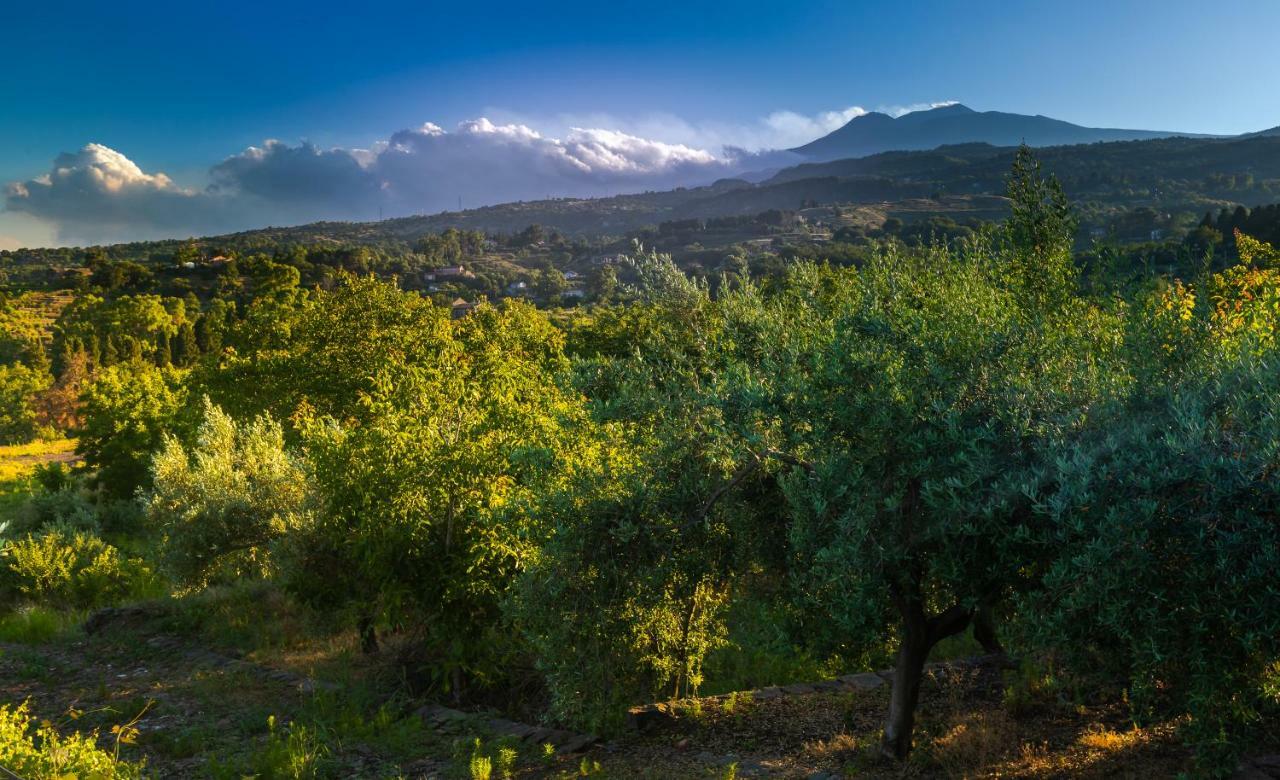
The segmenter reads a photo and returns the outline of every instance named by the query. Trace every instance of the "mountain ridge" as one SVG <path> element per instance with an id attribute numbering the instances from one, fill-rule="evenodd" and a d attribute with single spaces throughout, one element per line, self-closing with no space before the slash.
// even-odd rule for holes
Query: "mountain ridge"
<path id="1" fill-rule="evenodd" d="M 786 150 L 806 157 L 809 161 L 823 161 L 854 157 L 864 157 L 888 151 L 918 151 L 935 149 L 942 146 L 972 143 L 986 143 L 996 146 L 1012 146 L 1024 143 L 1036 147 L 1072 145 L 1109 141 L 1147 140 L 1174 137 L 1211 137 L 1183 132 L 1087 127 L 1041 115 L 1027 115 L 996 111 L 977 111 L 959 102 L 893 117 L 881 112 L 871 112 L 854 118 L 841 127 L 811 142 Z"/>

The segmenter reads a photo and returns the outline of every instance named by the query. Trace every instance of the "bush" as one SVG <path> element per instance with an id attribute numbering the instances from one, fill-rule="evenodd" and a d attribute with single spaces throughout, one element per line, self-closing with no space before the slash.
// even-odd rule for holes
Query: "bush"
<path id="1" fill-rule="evenodd" d="M 165 565 L 185 584 L 203 587 L 219 572 L 230 577 L 267 574 L 272 566 L 269 547 L 274 540 L 308 521 L 309 484 L 300 464 L 284 447 L 283 429 L 267 415 L 246 424 L 238 424 L 207 399 L 196 446 L 189 453 L 176 438 L 168 437 L 152 461 L 153 492 L 146 499 L 148 517 L 162 532 Z"/>
<path id="2" fill-rule="evenodd" d="M 38 465 L 32 474 L 45 492 L 57 492 L 73 486 L 74 478 L 70 470 L 62 462 L 54 462 Z"/>
<path id="3" fill-rule="evenodd" d="M 143 765 L 120 760 L 115 754 L 99 749 L 96 744 L 96 733 L 62 735 L 47 721 L 38 726 L 31 716 L 26 702 L 16 706 L 0 705 L 0 765 L 16 776 L 38 780 L 57 778 L 99 778 L 103 780 L 122 780 L 142 777 Z"/>
<path id="4" fill-rule="evenodd" d="M 58 490 L 36 494 L 24 505 L 10 525 L 3 529 L 4 535 L 12 539 L 44 532 L 47 528 L 57 527 L 96 535 L 101 531 L 98 517 L 92 504 L 76 486 L 70 486 Z"/>
<path id="5" fill-rule="evenodd" d="M 122 559 L 117 549 L 91 534 L 64 528 L 56 528 L 38 536 L 32 535 L 6 545 L 0 553 L 0 589 L 9 599 L 24 598 L 35 603 L 64 608 L 90 608 L 112 603 L 145 590 L 152 576 L 140 559 Z"/>

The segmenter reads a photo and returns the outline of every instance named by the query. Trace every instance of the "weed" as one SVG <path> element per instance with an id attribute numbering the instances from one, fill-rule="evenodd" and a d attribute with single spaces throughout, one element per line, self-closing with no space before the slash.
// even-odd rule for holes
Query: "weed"
<path id="1" fill-rule="evenodd" d="M 1015 717 L 1022 717 L 1051 706 L 1056 703 L 1061 684 L 1050 668 L 1046 668 L 1029 660 L 1023 662 L 1017 671 L 1005 673 L 1006 684 L 1003 695 L 1003 704 L 1008 713 Z"/>
<path id="2" fill-rule="evenodd" d="M 36 778 L 90 777 L 108 780 L 141 778 L 142 764 L 122 761 L 118 757 L 118 745 L 135 735 L 123 730 L 117 734 L 117 751 L 110 752 L 97 748 L 97 733 L 62 735 L 48 720 L 37 724 L 30 714 L 28 703 L 16 706 L 0 705 L 0 764 L 16 776 Z"/>
<path id="3" fill-rule="evenodd" d="M 250 763 L 255 773 L 265 778 L 286 778 L 293 780 L 316 777 L 321 761 L 328 756 L 328 748 L 321 742 L 315 730 L 296 722 L 291 723 L 282 729 L 277 727 L 275 716 L 268 718 L 268 738 L 265 746 L 253 756 Z"/>

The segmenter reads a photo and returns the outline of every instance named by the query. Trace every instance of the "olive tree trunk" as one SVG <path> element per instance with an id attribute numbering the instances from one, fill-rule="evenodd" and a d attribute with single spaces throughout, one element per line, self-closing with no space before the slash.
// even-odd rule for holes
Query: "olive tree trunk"
<path id="1" fill-rule="evenodd" d="M 889 711 L 881 742 L 881 755 L 897 760 L 905 759 L 912 748 L 914 724 L 924 666 L 931 650 L 940 640 L 964 631 L 972 618 L 972 612 L 958 605 L 931 617 L 927 617 L 922 599 L 915 595 L 896 594 L 895 598 L 900 614 L 902 631 L 893 678 Z"/>

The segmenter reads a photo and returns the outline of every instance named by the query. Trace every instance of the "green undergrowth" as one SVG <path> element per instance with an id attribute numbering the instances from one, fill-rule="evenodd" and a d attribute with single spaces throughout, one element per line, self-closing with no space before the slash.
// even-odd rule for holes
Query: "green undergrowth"
<path id="1" fill-rule="evenodd" d="M 42 644 L 77 633 L 86 613 L 82 611 L 68 611 L 39 606 L 25 606 L 0 615 L 0 642 L 24 644 Z"/>
<path id="2" fill-rule="evenodd" d="M 337 621 L 329 619 L 291 598 L 276 585 L 263 581 L 240 581 L 229 585 L 214 586 L 199 592 L 172 597 L 155 602 L 160 612 L 156 628 L 173 633 L 200 637 L 210 645 L 244 654 L 301 648 L 340 633 Z"/>

